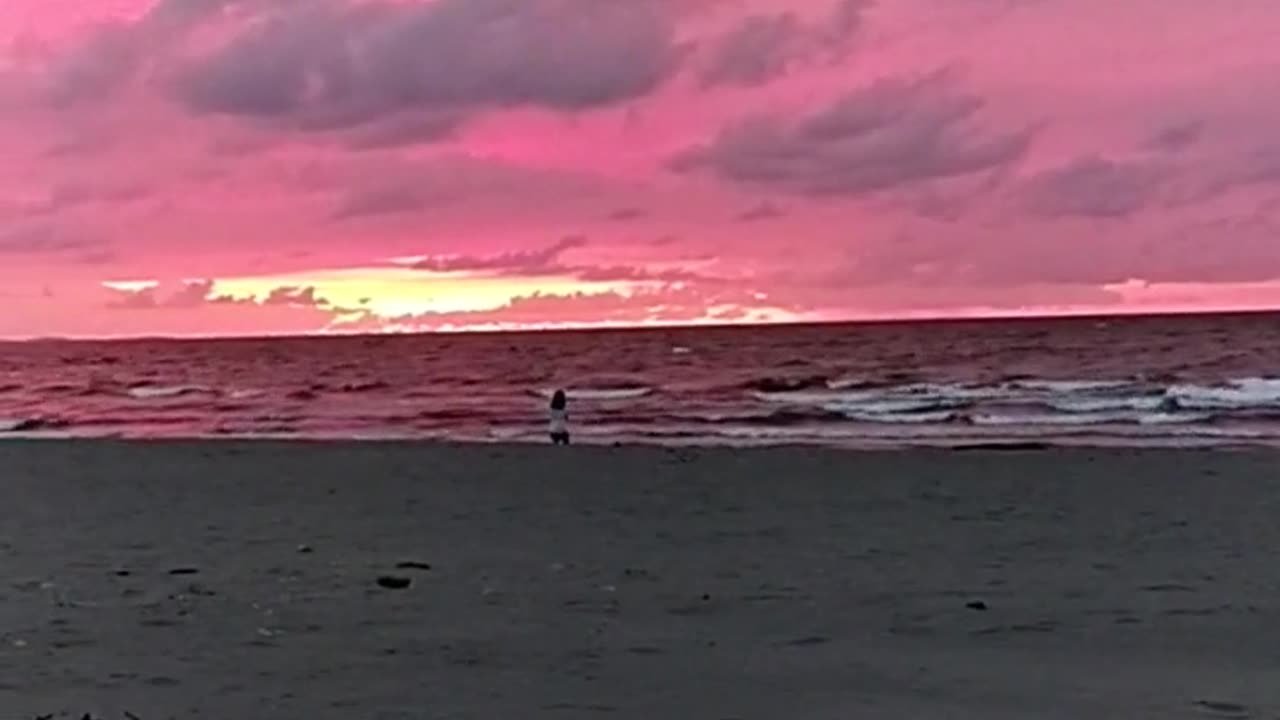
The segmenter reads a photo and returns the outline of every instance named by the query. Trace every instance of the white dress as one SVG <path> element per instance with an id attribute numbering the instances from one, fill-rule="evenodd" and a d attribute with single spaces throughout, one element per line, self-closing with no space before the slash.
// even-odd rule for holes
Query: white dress
<path id="1" fill-rule="evenodd" d="M 549 429 L 551 434 L 562 434 L 567 432 L 567 410 L 562 408 L 552 408 L 550 411 L 550 418 Z"/>

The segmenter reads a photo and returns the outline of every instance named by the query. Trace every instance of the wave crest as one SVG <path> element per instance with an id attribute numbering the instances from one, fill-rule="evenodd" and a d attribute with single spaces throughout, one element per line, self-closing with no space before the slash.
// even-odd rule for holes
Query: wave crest
<path id="1" fill-rule="evenodd" d="M 164 399 L 192 395 L 205 395 L 214 394 L 214 389 L 201 385 L 175 385 L 171 386 L 151 385 L 142 385 L 128 388 L 126 392 L 129 396 L 138 399 Z"/>
<path id="2" fill-rule="evenodd" d="M 655 389 L 645 386 L 632 386 L 634 387 L 564 388 L 566 395 L 570 400 L 603 401 L 637 399 L 652 394 Z M 552 388 L 542 388 L 533 392 L 537 396 L 550 399 L 557 390 Z"/>
<path id="3" fill-rule="evenodd" d="M 1174 401 L 1181 407 L 1191 409 L 1216 409 L 1220 410 L 1280 407 L 1280 379 L 1255 377 L 1232 380 L 1225 383 L 1207 386 L 1186 384 L 1173 385 L 1167 389 L 1165 395 Z"/>

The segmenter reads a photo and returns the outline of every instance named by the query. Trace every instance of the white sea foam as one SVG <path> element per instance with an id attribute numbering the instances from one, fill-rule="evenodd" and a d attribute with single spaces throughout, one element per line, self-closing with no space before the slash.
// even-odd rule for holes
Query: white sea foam
<path id="1" fill-rule="evenodd" d="M 1280 379 L 1268 378 L 1243 378 L 1212 386 L 1184 384 L 1171 386 L 1166 392 L 1166 396 L 1175 400 L 1180 407 L 1191 409 L 1236 409 L 1280 407 Z"/>
<path id="2" fill-rule="evenodd" d="M 1078 393 L 1090 393 L 1131 387 L 1134 382 L 1123 380 L 1043 380 L 1025 379 L 1012 381 L 1007 384 L 1010 388 L 1053 393 L 1071 394 Z"/>
<path id="3" fill-rule="evenodd" d="M 875 415 L 937 413 L 937 418 L 951 418 L 950 411 L 972 408 L 974 422 L 996 425 L 1038 424 L 1051 425 L 1080 425 L 1114 423 L 1192 423 L 1211 419 L 1203 411 L 1245 407 L 1280 406 L 1280 380 L 1243 379 L 1221 387 L 1185 385 L 1172 388 L 1165 392 L 1126 381 L 1062 380 L 1024 380 L 989 384 L 917 383 L 873 389 L 811 390 L 751 393 L 756 400 L 772 404 L 817 407 L 855 419 Z"/>
<path id="4" fill-rule="evenodd" d="M 1019 428 L 1087 428 L 1091 426 L 1164 426 L 1204 424 L 1213 420 L 1216 412 L 1239 408 L 1280 407 L 1280 381 L 1252 377 L 1216 386 L 1180 385 L 1164 391 L 1122 380 L 1022 380 L 988 384 L 916 383 L 880 388 L 811 390 L 752 393 L 756 399 L 767 403 L 820 408 L 859 423 L 928 425 L 964 422 L 973 426 L 1010 429 Z"/>
<path id="5" fill-rule="evenodd" d="M 840 378 L 826 381 L 826 386 L 832 390 L 843 390 L 865 386 L 867 381 L 861 378 Z"/>
<path id="6" fill-rule="evenodd" d="M 975 413 L 968 418 L 973 424 L 981 426 L 1035 426 L 1058 425 L 1066 426 L 1079 425 L 1095 425 L 1122 422 L 1126 420 L 1127 416 L 1111 413 L 1090 413 L 1062 414 L 1058 413 L 1024 414 Z"/>
<path id="7" fill-rule="evenodd" d="M 911 385 L 877 389 L 843 390 L 752 391 L 750 395 L 759 401 L 773 404 L 804 405 L 823 407 L 832 406 L 862 406 L 873 403 L 901 402 L 915 404 L 940 402 L 949 398 L 945 394 L 933 392 L 924 386 Z"/>
<path id="8" fill-rule="evenodd" d="M 1045 405 L 1057 411 L 1067 413 L 1092 413 L 1129 410 L 1134 411 L 1156 411 L 1165 407 L 1170 402 L 1167 397 L 1156 395 L 1141 395 L 1137 396 L 1088 397 L 1054 399 L 1045 401 Z"/>
<path id="9" fill-rule="evenodd" d="M 0 432 L 7 433 L 32 431 L 45 426 L 44 422 L 35 418 L 0 418 Z"/>
<path id="10" fill-rule="evenodd" d="M 824 391 L 782 391 L 778 392 L 756 391 L 751 391 L 750 394 L 753 398 L 762 402 L 777 404 L 806 405 L 822 406 L 826 404 L 843 402 L 848 398 L 862 397 L 862 393 L 843 394 Z"/>
<path id="11" fill-rule="evenodd" d="M 136 399 L 160 399 L 176 397 L 192 394 L 207 394 L 213 392 L 210 388 L 198 385 L 176 385 L 174 386 L 142 386 L 130 388 L 127 392 L 132 397 Z"/>
<path id="12" fill-rule="evenodd" d="M 981 426 L 1074 426 L 1097 425 L 1159 425 L 1186 424 L 1204 422 L 1211 419 L 1211 415 L 1203 413 L 1158 412 L 1154 413 L 1124 412 L 1097 412 L 1093 413 L 1061 413 L 1021 414 L 976 413 L 969 418 L 973 424 Z"/>
<path id="13" fill-rule="evenodd" d="M 843 413 L 848 419 L 860 422 L 891 424 L 932 424 L 952 422 L 957 416 L 954 411 L 944 411 L 920 412 L 902 412 L 884 413 L 862 412 L 851 411 Z"/>
<path id="14" fill-rule="evenodd" d="M 967 404 L 985 401 L 1015 401 L 1028 394 L 1006 385 L 953 384 L 949 383 L 912 383 L 912 384 L 870 389 L 840 389 L 767 392 L 755 391 L 751 395 L 759 401 L 778 404 L 810 405 L 869 411 L 896 412 L 961 407 Z"/>
<path id="15" fill-rule="evenodd" d="M 1141 416 L 1138 423 L 1146 425 L 1159 425 L 1188 424 L 1208 422 L 1214 418 L 1213 413 L 1198 412 L 1157 412 Z"/>
<path id="16" fill-rule="evenodd" d="M 943 398 L 951 400 L 980 401 L 987 401 L 1004 400 L 1016 397 L 1022 393 L 1009 385 L 1005 384 L 983 385 L 975 384 L 927 383 L 919 383 L 902 387 L 912 394 Z"/>

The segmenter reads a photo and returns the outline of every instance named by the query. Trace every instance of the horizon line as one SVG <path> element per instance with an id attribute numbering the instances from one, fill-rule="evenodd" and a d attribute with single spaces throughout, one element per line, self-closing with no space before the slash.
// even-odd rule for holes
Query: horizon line
<path id="1" fill-rule="evenodd" d="M 478 326 L 473 329 L 457 328 L 344 332 L 329 330 L 250 334 L 154 334 L 0 337 L 0 344 L 104 342 L 297 340 L 445 335 L 497 335 L 562 334 L 597 332 L 625 332 L 734 329 L 739 328 L 794 328 L 851 325 L 877 325 L 971 323 L 1059 320 L 1095 320 L 1219 316 L 1262 315 L 1280 313 L 1280 307 L 1247 307 L 1242 308 L 1110 310 L 1070 310 L 1059 312 L 1019 312 L 966 315 L 931 314 L 831 319 L 775 320 L 771 321 L 635 323 L 620 324 L 600 323 L 567 323 L 548 327 L 530 323 L 525 327 L 497 328 Z"/>

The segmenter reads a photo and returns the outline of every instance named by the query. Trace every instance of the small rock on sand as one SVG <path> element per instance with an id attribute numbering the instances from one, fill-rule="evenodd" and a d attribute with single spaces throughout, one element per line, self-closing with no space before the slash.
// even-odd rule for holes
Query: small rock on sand
<path id="1" fill-rule="evenodd" d="M 988 609 L 987 604 L 983 601 L 980 600 L 971 601 L 966 603 L 966 607 L 970 609 L 980 611 L 984 611 Z"/>
<path id="2" fill-rule="evenodd" d="M 377 578 L 377 585 L 383 588 L 390 589 L 404 589 L 409 588 L 412 584 L 412 579 L 406 577 L 385 575 Z"/>

